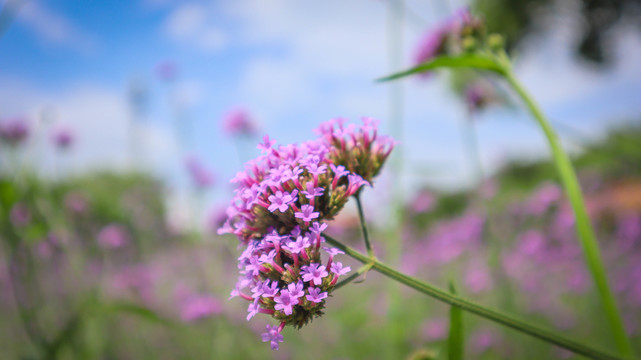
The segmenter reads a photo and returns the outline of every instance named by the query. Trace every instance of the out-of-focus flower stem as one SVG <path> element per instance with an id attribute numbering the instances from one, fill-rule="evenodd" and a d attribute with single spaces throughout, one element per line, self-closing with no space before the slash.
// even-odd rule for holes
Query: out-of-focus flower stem
<path id="1" fill-rule="evenodd" d="M 379 261 L 368 256 L 342 243 L 328 235 L 324 235 L 326 241 L 361 263 L 371 265 L 372 269 L 398 282 L 408 286 L 420 292 L 452 306 L 458 307 L 464 310 L 532 336 L 593 359 L 625 359 L 591 347 L 551 331 L 540 328 L 525 321 L 516 319 L 510 316 L 475 303 L 428 284 L 416 278 L 404 274 Z"/>
<path id="2" fill-rule="evenodd" d="M 521 98 L 543 131 L 549 144 L 553 157 L 554 162 L 574 212 L 578 236 L 584 253 L 585 260 L 598 290 L 616 345 L 620 353 L 626 356 L 632 356 L 632 348 L 626 335 L 624 326 L 612 292 L 608 284 L 606 273 L 594 231 L 587 213 L 585 203 L 577 177 L 568 155 L 564 151 L 556 134 L 539 107 L 517 79 L 509 66 L 505 66 L 503 75 L 506 80 Z"/>
<path id="3" fill-rule="evenodd" d="M 568 156 L 564 151 L 554 130 L 538 106 L 514 75 L 509 57 L 503 50 L 481 51 L 454 56 L 440 56 L 408 70 L 404 71 L 379 79 L 379 81 L 388 81 L 397 79 L 438 68 L 472 68 L 489 71 L 503 77 L 510 85 L 523 101 L 543 131 L 549 144 L 558 173 L 575 215 L 576 227 L 579 241 L 583 250 L 584 257 L 598 291 L 617 349 L 625 356 L 631 356 L 633 352 L 612 292 L 608 284 L 607 277 L 594 231 L 590 222 L 581 190 L 575 172 Z"/>

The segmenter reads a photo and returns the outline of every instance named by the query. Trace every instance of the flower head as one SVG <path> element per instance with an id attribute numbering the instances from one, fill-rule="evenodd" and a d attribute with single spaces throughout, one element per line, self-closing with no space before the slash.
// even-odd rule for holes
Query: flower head
<path id="1" fill-rule="evenodd" d="M 99 245 L 105 248 L 117 248 L 122 246 L 129 242 L 129 236 L 126 230 L 123 226 L 116 224 L 111 224 L 102 228 L 99 233 L 97 239 Z"/>
<path id="2" fill-rule="evenodd" d="M 363 185 L 372 183 L 395 144 L 391 139 L 377 135 L 377 121 L 366 118 L 361 126 L 348 125 L 342 120 L 332 120 L 319 127 L 319 138 L 299 144 L 279 145 L 266 135 L 259 147 L 261 156 L 246 163 L 244 171 L 237 174 L 232 181 L 236 186 L 235 195 L 227 211 L 227 219 L 218 233 L 233 233 L 246 248 L 239 258 L 240 277 L 231 297 L 240 297 L 251 302 L 248 308 L 248 319 L 260 313 L 270 315 L 281 323 L 279 327 L 267 327 L 268 332 L 263 334 L 263 341 L 269 341 L 274 350 L 282 340 L 281 329 L 287 325 L 300 327 L 322 314 L 326 300 L 340 277 L 348 273 L 350 269 L 332 261 L 341 251 L 323 246 L 326 222 L 334 218 L 352 195 L 356 195 Z M 245 289 L 250 289 L 252 295 L 247 294 Z"/>
<path id="3" fill-rule="evenodd" d="M 194 157 L 190 157 L 186 159 L 185 164 L 194 185 L 199 188 L 207 188 L 212 186 L 214 182 L 214 175 L 207 169 Z"/>
<path id="4" fill-rule="evenodd" d="M 25 141 L 29 134 L 29 128 L 28 124 L 25 119 L 17 117 L 18 118 L 14 118 L 0 122 L 0 141 L 4 142 L 11 146 L 15 146 L 20 144 Z"/>
<path id="5" fill-rule="evenodd" d="M 255 135 L 257 131 L 256 126 L 251 116 L 247 110 L 240 108 L 236 108 L 229 111 L 224 117 L 222 122 L 222 126 L 225 133 L 232 136 L 250 136 Z"/>
<path id="6" fill-rule="evenodd" d="M 467 8 L 462 8 L 457 11 L 451 16 L 431 29 L 427 31 L 420 41 L 416 49 L 414 57 L 414 63 L 418 65 L 431 60 L 438 56 L 455 52 L 460 52 L 464 46 L 464 38 L 474 39 L 483 33 L 483 25 L 481 21 L 473 16 Z"/>
<path id="7" fill-rule="evenodd" d="M 51 134 L 51 141 L 58 149 L 63 150 L 68 149 L 72 144 L 74 139 L 74 135 L 72 131 L 68 128 L 64 127 L 60 127 L 53 130 Z"/>

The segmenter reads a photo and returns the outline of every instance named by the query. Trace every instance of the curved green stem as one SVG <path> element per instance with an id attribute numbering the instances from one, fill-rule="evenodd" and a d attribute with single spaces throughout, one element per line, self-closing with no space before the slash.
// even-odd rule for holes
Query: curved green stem
<path id="1" fill-rule="evenodd" d="M 552 152 L 554 162 L 574 212 L 577 234 L 584 253 L 585 260 L 598 290 L 617 348 L 621 353 L 627 356 L 632 356 L 632 348 L 626 335 L 624 326 L 612 292 L 609 286 L 605 270 L 594 231 L 587 213 L 585 204 L 581 189 L 574 170 L 569 158 L 562 148 L 559 139 L 540 109 L 515 77 L 511 70 L 507 69 L 503 75 L 508 82 L 523 100 L 545 134 Z"/>
<path id="2" fill-rule="evenodd" d="M 360 198 L 360 193 L 355 196 L 358 212 L 361 228 L 366 248 L 367 251 L 370 258 L 376 258 L 372 248 L 369 238 L 367 229 L 364 218 L 362 206 Z"/>
<path id="3" fill-rule="evenodd" d="M 372 264 L 372 269 L 398 282 L 406 285 L 422 293 L 453 306 L 459 307 L 464 310 L 509 327 L 521 332 L 535 337 L 582 355 L 595 359 L 623 359 L 623 358 L 583 344 L 551 331 L 540 328 L 502 313 L 477 304 L 430 285 L 416 278 L 404 274 L 379 261 L 357 251 L 351 247 L 347 246 L 327 235 L 323 235 L 329 243 L 338 248 L 354 259 L 364 264 Z"/>

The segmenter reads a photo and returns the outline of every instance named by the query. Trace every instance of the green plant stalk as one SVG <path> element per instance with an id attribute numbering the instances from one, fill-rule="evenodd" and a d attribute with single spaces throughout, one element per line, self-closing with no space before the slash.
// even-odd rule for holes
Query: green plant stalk
<path id="1" fill-rule="evenodd" d="M 616 304 L 613 294 L 609 286 L 606 273 L 594 231 L 587 213 L 585 203 L 578 180 L 568 155 L 563 151 L 558 137 L 538 106 L 515 77 L 511 70 L 507 69 L 503 75 L 507 81 L 523 100 L 543 131 L 551 148 L 554 162 L 574 212 L 577 234 L 584 253 L 585 260 L 598 290 L 618 351 L 626 356 L 632 356 L 632 348 L 626 335 L 624 325 Z"/>
<path id="2" fill-rule="evenodd" d="M 326 241 L 344 252 L 349 256 L 364 264 L 372 264 L 372 269 L 388 277 L 431 297 L 448 304 L 529 335 L 579 354 L 595 359 L 626 359 L 586 345 L 549 330 L 542 329 L 523 320 L 519 320 L 495 310 L 490 309 L 428 284 L 418 279 L 404 274 L 379 261 L 359 252 L 329 236 L 324 234 Z"/>
<path id="3" fill-rule="evenodd" d="M 450 326 L 448 340 L 448 360 L 464 360 L 464 331 L 462 309 L 455 306 L 451 306 L 450 311 Z M 453 282 L 450 282 L 449 287 L 450 293 L 456 296 L 456 290 Z"/>
<path id="4" fill-rule="evenodd" d="M 360 193 L 356 193 L 358 194 L 355 196 L 358 212 L 362 233 L 367 251 L 370 258 L 376 258 L 372 248 L 369 238 L 367 229 L 364 218 L 362 206 L 360 198 Z"/>

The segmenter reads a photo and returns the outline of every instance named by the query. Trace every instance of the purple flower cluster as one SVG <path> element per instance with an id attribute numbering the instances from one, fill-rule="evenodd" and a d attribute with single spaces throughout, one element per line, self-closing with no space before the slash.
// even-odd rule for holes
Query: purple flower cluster
<path id="1" fill-rule="evenodd" d="M 444 21 L 438 24 L 432 29 L 425 33 L 416 49 L 413 62 L 417 65 L 428 61 L 440 55 L 460 51 L 462 46 L 462 39 L 469 36 L 474 36 L 482 31 L 482 23 L 470 13 L 469 8 L 458 9 L 456 13 Z"/>
<path id="2" fill-rule="evenodd" d="M 239 258 L 240 277 L 230 297 L 240 296 L 249 302 L 247 320 L 259 313 L 269 314 L 280 322 L 280 326 L 268 326 L 262 340 L 270 342 L 272 349 L 278 349 L 278 343 L 284 341 L 281 332 L 285 325 L 300 327 L 321 314 L 327 298 L 341 276 L 347 274 L 351 269 L 333 259 L 341 250 L 324 246 L 325 238 L 321 235 L 327 227 L 326 221 L 330 220 L 343 208 L 349 197 L 358 193 L 363 185 L 369 185 L 380 169 L 395 144 L 392 140 L 377 135 L 377 122 L 365 117 L 361 126 L 347 125 L 339 118 L 320 125 L 318 139 L 298 144 L 275 146 L 275 141 L 266 136 L 258 147 L 263 155 L 246 163 L 246 170 L 238 173 L 232 182 L 236 184 L 235 196 L 227 210 L 228 219 L 218 232 L 234 234 L 246 248 Z M 321 261 L 321 252 L 326 253 L 327 261 Z"/>

